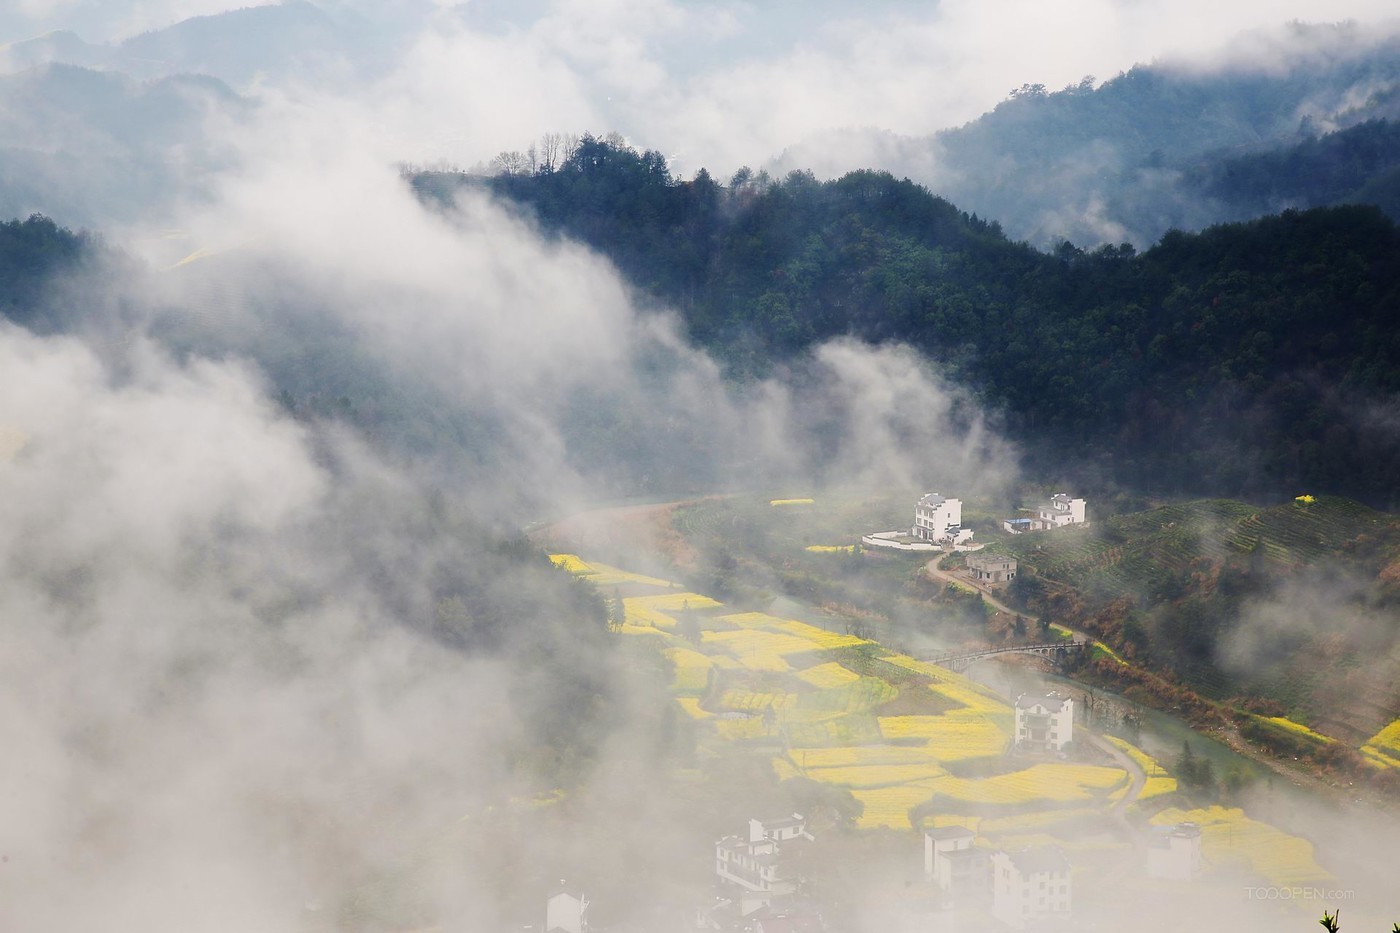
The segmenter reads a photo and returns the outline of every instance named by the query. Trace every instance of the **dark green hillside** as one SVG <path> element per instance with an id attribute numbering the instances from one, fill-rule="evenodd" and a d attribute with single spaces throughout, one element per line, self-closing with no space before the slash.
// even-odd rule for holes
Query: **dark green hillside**
<path id="1" fill-rule="evenodd" d="M 997 225 L 965 214 L 918 186 L 882 173 L 860 172 L 823 184 L 799 172 L 777 183 L 740 175 L 724 189 L 703 173 L 690 183 L 671 178 L 661 157 L 587 138 L 558 168 L 485 179 L 459 175 L 419 175 L 412 181 L 427 198 L 445 199 L 462 186 L 483 188 L 522 205 L 549 231 L 580 239 L 605 253 L 651 300 L 678 309 L 693 335 L 740 377 L 764 375 L 824 340 L 841 335 L 910 342 L 978 392 L 1020 443 L 1032 472 L 1075 475 L 1160 493 L 1278 499 L 1305 489 L 1343 494 L 1386 507 L 1399 504 L 1400 440 L 1387 414 L 1400 387 L 1400 230 L 1374 208 L 1350 207 L 1283 215 L 1190 235 L 1175 232 L 1141 255 L 1126 245 L 1085 252 L 1065 243 L 1049 255 L 1008 240 Z"/>
<path id="2" fill-rule="evenodd" d="M 1189 173 L 1186 183 L 1206 197 L 1220 201 L 1242 216 L 1255 216 L 1293 207 L 1314 207 L 1345 203 L 1373 203 L 1380 207 L 1393 219 L 1400 219 L 1400 200 L 1383 197 L 1390 176 L 1400 171 L 1400 123 L 1384 120 L 1375 120 L 1334 133 L 1305 140 L 1295 146 L 1203 164 Z"/>
<path id="3" fill-rule="evenodd" d="M 91 250 L 87 239 L 55 224 L 49 219 L 36 215 L 24 220 L 0 221 L 0 316 L 33 330 L 44 331 L 51 329 L 52 322 L 43 299 L 46 289 L 54 277 L 75 268 Z"/>
<path id="4" fill-rule="evenodd" d="M 1015 597 L 1061 621 L 1085 626 L 1115 646 L 1125 658 L 1166 674 L 1213 699 L 1241 698 L 1268 715 L 1286 715 L 1349 742 L 1359 743 L 1400 715 L 1400 626 L 1394 577 L 1400 556 L 1400 519 L 1342 498 L 1320 496 L 1261 509 L 1231 500 L 1201 500 L 1110 518 L 1090 528 L 1034 533 L 1004 539 L 996 545 L 1031 568 L 1012 589 Z"/>

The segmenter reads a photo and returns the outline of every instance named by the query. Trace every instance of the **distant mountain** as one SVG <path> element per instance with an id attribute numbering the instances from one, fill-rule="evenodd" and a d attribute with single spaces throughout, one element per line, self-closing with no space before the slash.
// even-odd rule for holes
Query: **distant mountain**
<path id="1" fill-rule="evenodd" d="M 199 182 L 204 172 L 226 163 L 228 157 L 204 133 L 205 120 L 216 118 L 235 122 L 246 115 L 250 105 L 217 79 L 182 75 L 143 83 L 119 74 L 50 63 L 15 75 L 0 75 L 0 216 L 22 217 L 38 211 L 71 226 L 95 226 L 159 215 L 161 207 Z"/>
<path id="2" fill-rule="evenodd" d="M 88 44 L 73 31 L 59 30 L 30 39 L 0 45 L 0 72 L 18 72 L 46 64 L 59 63 L 91 68 L 104 67 L 109 63 L 110 51 L 106 46 Z"/>
<path id="3" fill-rule="evenodd" d="M 1314 26 L 1295 24 L 1266 50 L 1236 51 L 1241 62 L 1207 67 L 1167 63 L 1139 66 L 1096 87 L 1092 78 L 1054 93 L 1039 85 L 1026 85 L 977 121 L 924 138 L 900 137 L 881 132 L 836 134 L 792 149 L 777 161 L 777 169 L 821 168 L 838 158 L 905 174 L 980 216 L 998 220 L 1011 236 L 1044 246 L 1066 239 L 1083 246 L 1129 241 L 1143 247 L 1174 227 L 1189 230 L 1268 212 L 1263 206 L 1246 206 L 1235 193 L 1200 181 L 1227 172 L 1226 163 L 1253 155 L 1290 149 L 1322 134 L 1373 120 L 1400 117 L 1400 32 L 1381 33 L 1353 24 Z M 1371 178 L 1356 178 L 1350 193 L 1359 192 Z M 1256 173 L 1274 165 L 1261 161 Z"/>
<path id="4" fill-rule="evenodd" d="M 62 64 L 123 73 L 139 79 L 154 79 L 182 74 L 210 75 L 238 89 L 267 78 L 317 79 L 331 73 L 340 77 L 371 71 L 384 63 L 384 49 L 394 31 L 382 29 L 343 5 L 318 6 L 303 0 L 289 0 L 275 5 L 256 6 L 187 19 L 170 26 L 109 43 L 88 43 L 72 32 L 60 31 L 0 47 L 0 71 L 16 72 L 44 64 Z"/>

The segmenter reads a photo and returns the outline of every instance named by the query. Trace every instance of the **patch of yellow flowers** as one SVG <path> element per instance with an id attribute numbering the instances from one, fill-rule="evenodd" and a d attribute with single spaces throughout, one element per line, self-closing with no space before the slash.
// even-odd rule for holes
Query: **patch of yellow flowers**
<path id="1" fill-rule="evenodd" d="M 1213 807 L 1186 811 L 1170 807 L 1151 817 L 1152 824 L 1167 825 L 1188 821 L 1200 824 L 1202 832 L 1202 853 L 1206 860 L 1216 867 L 1247 868 L 1270 883 L 1282 886 L 1303 886 L 1329 882 L 1334 879 L 1314 859 L 1312 843 L 1288 834 L 1276 828 L 1248 818 L 1240 808 Z"/>

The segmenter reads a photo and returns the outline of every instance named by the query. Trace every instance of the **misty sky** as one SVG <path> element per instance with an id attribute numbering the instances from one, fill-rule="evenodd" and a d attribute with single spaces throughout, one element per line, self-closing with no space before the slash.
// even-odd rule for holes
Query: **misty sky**
<path id="1" fill-rule="evenodd" d="M 866 4 L 650 0 L 560 0 L 556 2 L 388 3 L 347 0 L 322 5 L 344 21 L 371 21 L 374 35 L 396 37 L 408 51 L 380 91 L 407 92 L 417 106 L 390 108 L 377 122 L 408 159 L 472 163 L 548 132 L 621 131 L 640 146 L 662 149 L 685 172 L 704 165 L 726 173 L 741 164 L 759 164 L 814 133 L 833 128 L 875 127 L 905 134 L 924 134 L 975 118 L 1025 82 L 1057 89 L 1092 74 L 1102 81 L 1136 64 L 1160 59 L 1208 61 L 1273 58 L 1267 38 L 1239 38 L 1242 32 L 1279 29 L 1286 21 L 1332 22 L 1351 18 L 1369 27 L 1394 18 L 1394 5 L 1380 0 L 1213 3 L 1202 0 L 1082 0 L 1053 4 L 1013 0 Z M 228 0 L 157 0 L 122 4 L 82 0 L 20 0 L 0 13 L 0 39 L 15 40 L 57 28 L 72 29 L 89 41 L 109 41 L 191 16 L 230 9 Z"/>

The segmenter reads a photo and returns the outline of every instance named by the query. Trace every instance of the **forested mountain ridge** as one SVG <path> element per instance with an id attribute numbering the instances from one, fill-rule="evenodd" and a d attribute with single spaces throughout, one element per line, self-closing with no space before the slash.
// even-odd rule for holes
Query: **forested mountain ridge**
<path id="1" fill-rule="evenodd" d="M 1386 120 L 1374 120 L 1320 137 L 1311 137 L 1291 147 L 1206 163 L 1188 172 L 1184 181 L 1206 198 L 1214 199 L 1242 217 L 1273 213 L 1290 207 L 1305 208 L 1352 202 L 1376 204 L 1393 219 L 1400 220 L 1400 124 Z"/>
<path id="2" fill-rule="evenodd" d="M 1036 471 L 1109 479 L 1146 491 L 1274 498 L 1303 489 L 1325 490 L 1392 507 L 1400 443 L 1387 416 L 1399 383 L 1400 231 L 1375 208 L 1356 206 L 1294 213 L 1189 234 L 1174 232 L 1141 255 L 1127 245 L 1086 252 L 1066 243 L 1048 255 L 1006 238 L 997 225 L 967 214 L 909 181 L 862 171 L 825 184 L 798 172 L 777 183 L 742 172 L 723 188 L 702 171 L 689 183 L 671 178 L 661 156 L 586 137 L 558 168 L 492 177 L 420 173 L 411 181 L 425 197 L 447 199 L 461 186 L 482 188 L 530 210 L 544 229 L 582 240 L 607 255 L 645 294 L 680 313 L 691 333 L 739 375 L 757 375 L 821 341 L 839 335 L 908 342 L 945 366 L 1002 416 Z"/>

